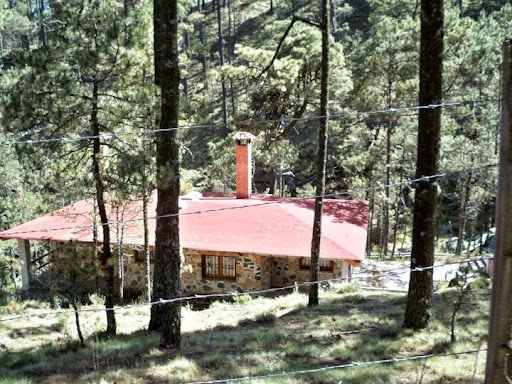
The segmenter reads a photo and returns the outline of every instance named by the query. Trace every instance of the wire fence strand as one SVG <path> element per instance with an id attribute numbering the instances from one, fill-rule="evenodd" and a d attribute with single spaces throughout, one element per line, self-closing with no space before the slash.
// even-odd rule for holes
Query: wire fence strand
<path id="1" fill-rule="evenodd" d="M 233 122 L 226 124 L 207 124 L 185 125 L 178 127 L 159 128 L 144 130 L 137 132 L 118 133 L 114 134 L 112 133 L 100 135 L 63 136 L 40 139 L 28 139 L 22 140 L 16 139 L 8 141 L 0 141 L 0 146 L 19 145 L 32 145 L 54 143 L 70 143 L 95 139 L 104 139 L 133 136 L 148 135 L 179 130 L 202 129 L 223 129 L 232 127 L 247 126 L 260 126 L 268 124 L 285 123 L 305 121 L 312 121 L 327 117 L 330 119 L 337 119 L 341 118 L 385 114 L 392 114 L 410 111 L 418 111 L 424 109 L 451 108 L 470 105 L 500 102 L 496 99 L 475 99 L 473 100 L 464 100 L 434 104 L 403 107 L 394 107 L 390 108 L 364 111 L 347 111 L 339 113 L 330 114 L 326 116 L 316 115 L 301 117 L 285 117 L 277 119 L 247 120 Z"/>
<path id="2" fill-rule="evenodd" d="M 354 194 L 380 190 L 384 190 L 409 185 L 413 185 L 414 183 L 454 177 L 464 173 L 473 172 L 478 170 L 497 167 L 498 164 L 488 164 L 482 166 L 461 170 L 444 172 L 432 175 L 427 175 L 400 182 L 365 188 L 346 189 L 325 194 L 320 196 L 316 195 L 305 197 L 299 197 L 293 198 L 294 201 L 315 199 L 319 197 L 328 198 L 335 198 Z M 110 225 L 121 225 L 131 223 L 141 222 L 145 220 L 142 216 L 132 219 L 114 220 L 104 223 L 96 223 L 75 225 L 59 227 L 51 227 L 43 229 L 19 231 L 12 231 L 7 230 L 3 233 L 8 236 L 36 233 L 46 233 L 67 230 L 81 230 Z M 245 204 L 235 206 L 182 212 L 174 214 L 158 215 L 151 216 L 146 219 L 153 220 L 210 213 L 243 209 L 279 204 L 289 200 L 283 199 L 275 200 L 261 201 L 257 203 Z M 68 216 L 76 216 L 76 214 L 71 214 Z M 94 217 L 90 220 L 93 221 Z"/>
<path id="3" fill-rule="evenodd" d="M 469 264 L 475 261 L 484 259 L 488 260 L 494 258 L 482 256 L 477 258 L 455 261 L 431 266 L 411 268 L 409 267 L 401 267 L 378 274 L 374 274 L 370 276 L 352 277 L 341 277 L 312 281 L 308 281 L 286 286 L 241 292 L 233 292 L 204 294 L 164 299 L 160 299 L 145 303 L 139 303 L 115 307 L 111 308 L 99 307 L 88 308 L 76 310 L 72 309 L 47 311 L 45 312 L 30 314 L 18 314 L 10 317 L 0 318 L 0 323 L 26 318 L 31 318 L 53 316 L 58 316 L 64 314 L 87 313 L 92 312 L 115 311 L 123 311 L 139 307 L 151 307 L 155 305 L 159 305 L 197 300 L 229 298 L 245 295 L 260 295 L 286 291 L 295 290 L 301 287 L 308 287 L 312 285 L 320 285 L 338 282 L 352 282 L 360 280 L 371 280 L 377 278 L 393 276 L 401 272 L 421 272 L 451 265 Z"/>
<path id="4" fill-rule="evenodd" d="M 188 384 L 212 384 L 236 382 L 242 382 L 254 380 L 261 380 L 280 377 L 287 377 L 305 374 L 311 374 L 324 372 L 334 370 L 359 367 L 406 362 L 430 359 L 440 357 L 447 357 L 464 355 L 469 354 L 475 354 L 487 351 L 487 349 L 480 349 L 476 350 L 468 350 L 460 352 L 433 354 L 418 355 L 405 357 L 396 357 L 385 359 L 370 361 L 363 361 L 327 366 L 316 368 L 300 370 L 285 372 L 273 373 L 265 375 L 260 375 L 240 377 L 235 378 L 214 380 L 188 382 Z"/>

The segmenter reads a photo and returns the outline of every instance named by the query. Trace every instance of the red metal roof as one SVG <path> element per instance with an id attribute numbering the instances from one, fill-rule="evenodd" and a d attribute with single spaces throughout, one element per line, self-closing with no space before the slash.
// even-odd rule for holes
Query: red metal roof
<path id="1" fill-rule="evenodd" d="M 257 196 L 249 200 L 238 200 L 230 196 L 224 197 L 205 197 L 197 199 L 181 198 L 180 227 L 181 244 L 183 248 L 206 251 L 249 253 L 265 255 L 300 257 L 309 257 L 310 253 L 313 219 L 314 200 Z M 368 203 L 364 201 L 340 200 L 325 199 L 324 204 L 321 249 L 321 257 L 326 258 L 350 260 L 357 262 L 364 258 L 366 242 L 366 231 L 368 220 Z M 93 210 L 92 199 L 87 199 L 75 203 L 56 211 L 0 233 L 0 239 L 18 239 L 65 242 L 74 241 L 86 243 L 93 243 L 92 214 Z M 110 222 L 124 221 L 123 244 L 143 245 L 143 230 L 141 202 L 131 202 L 120 208 L 120 216 L 116 217 L 116 210 L 110 209 Z M 155 219 L 149 219 L 150 244 L 154 246 Z M 155 216 L 156 197 L 152 198 L 148 211 L 150 218 Z M 116 241 L 117 225 L 112 223 L 112 242 Z M 101 228 L 99 226 L 98 241 L 102 239 Z"/>

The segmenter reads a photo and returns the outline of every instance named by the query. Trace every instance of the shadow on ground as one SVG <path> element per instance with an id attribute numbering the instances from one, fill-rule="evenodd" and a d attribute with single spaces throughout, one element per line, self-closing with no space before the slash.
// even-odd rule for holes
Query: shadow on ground
<path id="1" fill-rule="evenodd" d="M 140 382 L 179 382 L 207 379 L 242 377 L 248 375 L 264 375 L 270 373 L 331 366 L 354 361 L 367 361 L 390 358 L 416 352 L 403 350 L 409 339 L 415 337 L 414 333 L 401 327 L 405 303 L 405 295 L 376 293 L 368 294 L 352 293 L 322 301 L 320 306 L 312 308 L 300 308 L 278 318 L 274 314 L 264 313 L 253 319 L 242 319 L 237 326 L 221 326 L 205 331 L 183 334 L 182 350 L 178 355 L 159 349 L 159 335 L 153 332 L 139 331 L 109 339 L 99 339 L 96 334 L 88 338 L 88 347 L 82 350 L 76 341 L 48 344 L 37 350 L 28 348 L 18 352 L 0 351 L 0 369 L 4 380 L 28 379 L 34 382 L 75 381 L 99 381 L 106 377 L 107 381 L 127 382 L 136 379 Z M 295 376 L 291 382 L 326 383 L 343 374 L 343 383 L 395 382 L 393 369 L 374 369 L 366 368 L 323 373 L 319 375 L 307 375 Z M 420 348 L 421 353 L 440 353 L 450 350 L 449 334 L 443 334 L 449 327 L 450 310 L 437 299 L 435 311 L 437 320 L 430 332 L 442 334 Z M 474 307 L 468 307 L 467 315 L 462 316 L 458 325 L 462 330 L 475 321 Z M 465 332 L 462 341 L 467 341 Z M 485 335 L 475 335 L 483 339 Z M 271 382 L 279 382 L 277 378 Z"/>

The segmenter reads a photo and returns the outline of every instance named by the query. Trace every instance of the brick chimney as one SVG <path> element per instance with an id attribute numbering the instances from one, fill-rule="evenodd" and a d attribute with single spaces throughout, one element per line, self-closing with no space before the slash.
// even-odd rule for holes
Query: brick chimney
<path id="1" fill-rule="evenodd" d="M 249 199 L 251 195 L 252 181 L 252 149 L 251 144 L 253 137 L 251 134 L 244 132 L 239 132 L 235 134 L 234 138 L 236 146 L 236 181 L 237 191 L 236 195 L 237 199 Z"/>

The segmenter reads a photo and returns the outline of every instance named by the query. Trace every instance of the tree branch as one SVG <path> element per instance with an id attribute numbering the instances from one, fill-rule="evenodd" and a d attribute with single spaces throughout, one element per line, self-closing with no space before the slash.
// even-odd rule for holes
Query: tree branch
<path id="1" fill-rule="evenodd" d="M 309 103 L 309 97 L 310 96 L 306 95 L 303 100 L 303 102 L 300 107 L 297 108 L 293 116 L 293 120 L 285 127 L 279 137 L 283 137 L 291 132 L 297 124 L 299 118 L 300 119 L 301 118 L 305 111 Z"/>
<path id="2" fill-rule="evenodd" d="M 118 96 L 107 93 L 98 93 L 98 96 L 103 97 L 107 97 L 112 98 L 116 100 L 121 101 L 132 104 L 134 104 L 136 103 L 132 100 L 131 100 Z"/>
<path id="3" fill-rule="evenodd" d="M 266 72 L 271 68 L 278 55 L 281 48 L 285 40 L 292 28 L 295 22 L 299 21 L 315 27 L 322 28 L 321 24 L 299 16 L 293 14 L 291 21 L 280 40 L 277 47 L 273 57 L 270 62 L 261 72 L 256 78 L 259 78 Z"/>
<path id="4" fill-rule="evenodd" d="M 322 29 L 322 24 L 315 21 L 310 20 L 302 17 L 300 16 L 294 15 L 293 17 L 298 21 L 300 21 L 309 25 Z"/>

